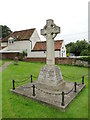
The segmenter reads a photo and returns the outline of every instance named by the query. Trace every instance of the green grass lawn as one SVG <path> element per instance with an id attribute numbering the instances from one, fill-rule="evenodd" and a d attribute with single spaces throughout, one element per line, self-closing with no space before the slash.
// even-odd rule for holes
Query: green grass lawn
<path id="1" fill-rule="evenodd" d="M 6 62 L 4 61 L 0 61 L 0 67 Z"/>
<path id="2" fill-rule="evenodd" d="M 0 120 L 2 115 L 2 114 L 1 110 L 2 112 L 2 85 L 1 87 L 2 83 L 2 80 L 1 82 L 2 78 L 2 74 L 0 74 Z M 0 67 L 6 62 L 1 60 L 0 60 Z"/>
<path id="3" fill-rule="evenodd" d="M 2 111 L 1 113 L 2 109 L 2 74 L 0 74 L 0 120 L 2 117 Z"/>
<path id="4" fill-rule="evenodd" d="M 23 62 L 19 62 L 19 64 L 18 65 L 14 65 L 13 61 L 12 64 L 6 69 L 2 72 L 2 114 L 3 118 L 87 118 L 88 116 L 88 78 L 89 77 L 85 76 L 85 81 L 86 87 L 82 91 L 73 101 L 66 110 L 66 112 L 62 112 L 59 110 L 53 107 L 43 104 L 39 103 L 28 98 L 11 93 L 10 94 L 10 90 L 12 87 L 12 80 L 21 80 L 25 78 L 27 76 L 31 75 L 31 74 L 38 77 L 40 70 L 41 67 L 44 66 L 44 63 L 37 63 Z M 61 65 L 57 65 L 60 66 L 63 75 L 64 75 L 64 80 L 73 81 L 71 82 L 77 81 L 75 82 L 80 82 L 81 80 L 82 75 L 84 75 L 88 74 L 88 68 L 82 67 L 73 66 Z M 68 78 L 65 77 L 66 76 L 68 76 Z M 29 79 L 28 82 L 30 81 Z"/>

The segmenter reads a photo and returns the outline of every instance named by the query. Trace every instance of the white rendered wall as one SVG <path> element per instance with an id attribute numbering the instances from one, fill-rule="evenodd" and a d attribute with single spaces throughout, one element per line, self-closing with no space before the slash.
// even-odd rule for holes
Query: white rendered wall
<path id="1" fill-rule="evenodd" d="M 6 42 L 2 42 L 1 45 L 1 47 L 7 46 L 9 44 Z"/>
<path id="2" fill-rule="evenodd" d="M 45 58 L 46 56 L 46 50 L 45 52 L 43 51 L 36 51 L 38 52 L 33 51 L 35 52 L 30 52 L 29 57 L 33 57 L 34 58 L 38 57 L 41 58 Z"/>
<path id="3" fill-rule="evenodd" d="M 55 57 L 59 57 L 59 52 L 61 51 L 55 51 Z"/>
<path id="4" fill-rule="evenodd" d="M 28 40 L 25 41 L 14 41 L 14 43 L 10 44 L 8 44 L 8 50 L 11 51 L 18 51 L 22 52 L 27 50 L 28 56 L 30 52 L 30 41 Z"/>
<path id="5" fill-rule="evenodd" d="M 34 52 L 30 52 L 29 56 L 27 57 L 33 57 L 34 58 L 38 57 L 41 58 L 45 58 L 46 56 L 46 50 L 45 52 L 43 51 L 38 51 L 36 52 L 35 50 Z M 61 51 L 55 51 L 55 57 L 59 57 L 60 55 L 59 56 L 60 52 Z"/>
<path id="6" fill-rule="evenodd" d="M 36 42 L 39 41 L 41 41 L 36 29 L 35 29 L 31 37 L 30 36 L 30 41 L 32 41 L 31 45 L 32 43 L 32 50 L 33 48 L 34 47 Z M 31 49 L 31 48 L 30 47 L 30 49 Z"/>
<path id="7" fill-rule="evenodd" d="M 62 44 L 61 51 L 60 55 L 61 54 L 60 56 L 62 57 L 66 57 L 66 48 L 64 42 Z"/>

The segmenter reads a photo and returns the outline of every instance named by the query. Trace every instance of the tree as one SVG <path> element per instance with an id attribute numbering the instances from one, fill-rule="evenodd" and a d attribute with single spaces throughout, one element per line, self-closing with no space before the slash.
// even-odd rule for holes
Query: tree
<path id="1" fill-rule="evenodd" d="M 85 41 L 85 39 L 81 41 L 77 41 L 76 43 L 77 49 L 76 50 L 76 54 L 78 57 L 81 53 L 82 52 L 84 51 L 84 54 L 86 50 L 87 52 L 88 48 L 88 43 L 89 42 Z"/>
<path id="2" fill-rule="evenodd" d="M 4 38 L 10 34 L 11 33 L 12 33 L 11 29 L 5 25 L 3 26 L 4 25 L 0 25 L 1 30 L 2 32 L 2 36 L 0 37 Z"/>
<path id="3" fill-rule="evenodd" d="M 72 53 L 76 54 L 77 47 L 75 43 L 74 42 L 70 48 L 70 53 Z"/>
<path id="4" fill-rule="evenodd" d="M 67 53 L 73 53 L 77 56 L 83 56 L 88 55 L 88 48 L 90 48 L 90 46 L 88 42 L 84 39 L 84 40 L 79 41 L 78 39 L 76 42 L 77 43 L 71 42 L 70 43 L 66 45 Z"/>
<path id="5" fill-rule="evenodd" d="M 88 49 L 86 49 L 84 50 L 80 53 L 80 56 L 88 56 Z"/>
<path id="6" fill-rule="evenodd" d="M 71 42 L 66 45 L 67 51 L 67 53 L 70 53 L 71 47 L 74 43 L 75 42 Z"/>

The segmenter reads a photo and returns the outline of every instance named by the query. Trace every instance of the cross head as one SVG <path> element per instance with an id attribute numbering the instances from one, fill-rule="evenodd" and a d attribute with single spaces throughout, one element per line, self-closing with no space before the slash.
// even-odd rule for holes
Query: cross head
<path id="1" fill-rule="evenodd" d="M 55 25 L 53 20 L 51 19 L 47 20 L 46 19 L 46 24 L 42 30 L 41 28 L 41 35 L 43 35 L 47 40 L 48 38 L 51 39 L 49 38 L 54 39 L 58 33 L 60 33 L 60 27 L 59 27 Z"/>

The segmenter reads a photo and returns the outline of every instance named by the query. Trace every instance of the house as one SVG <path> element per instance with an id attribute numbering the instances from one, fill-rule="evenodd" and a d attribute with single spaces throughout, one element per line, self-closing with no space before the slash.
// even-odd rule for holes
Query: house
<path id="1" fill-rule="evenodd" d="M 42 57 L 46 57 L 46 41 L 40 41 L 36 42 L 36 43 L 34 47 L 30 53 L 30 55 L 28 56 L 35 57 L 35 56 Z M 64 40 L 55 40 L 54 43 L 55 53 L 55 57 L 66 57 L 66 50 L 64 42 Z"/>
<path id="2" fill-rule="evenodd" d="M 27 52 L 27 56 L 29 56 L 30 52 L 33 48 L 35 44 L 39 39 L 40 42 L 40 38 L 38 34 L 36 29 L 34 28 L 25 30 L 17 31 L 16 31 L 12 33 L 8 36 L 3 39 L 2 40 L 1 44 L 1 48 L 5 48 L 1 50 L 2 53 L 7 51 L 10 52 L 14 51 L 15 52 L 16 51 L 20 51 L 21 54 L 24 50 L 25 51 Z"/>
<path id="3" fill-rule="evenodd" d="M 16 52 L 22 53 L 24 51 L 28 52 L 27 53 L 27 57 L 36 58 L 36 57 L 41 58 L 47 57 L 46 56 L 46 41 L 41 41 L 36 29 L 34 28 L 25 30 L 17 31 L 16 31 L 12 33 L 8 36 L 3 39 L 2 38 L 1 46 L 2 50 L 0 50 L 0 53 L 18 53 Z M 56 40 L 54 41 L 55 51 L 55 57 L 66 57 L 66 50 L 64 42 L 64 40 Z"/>

